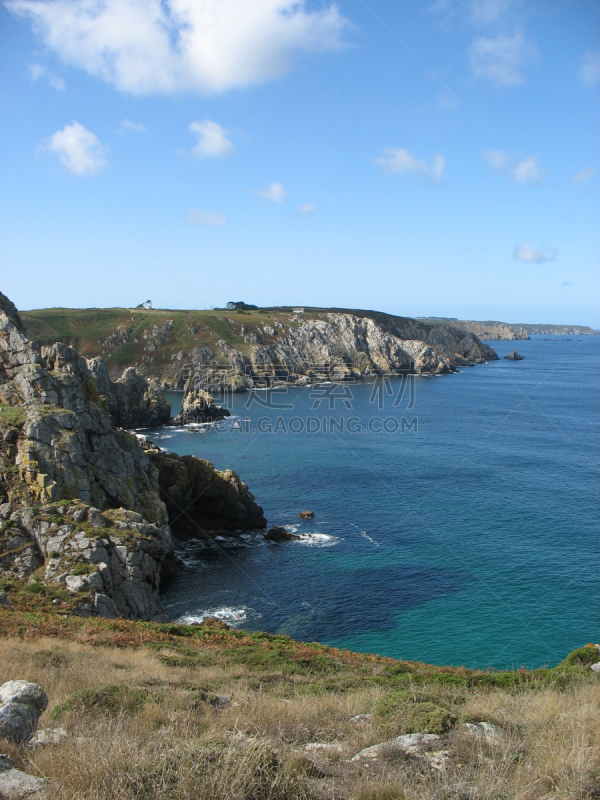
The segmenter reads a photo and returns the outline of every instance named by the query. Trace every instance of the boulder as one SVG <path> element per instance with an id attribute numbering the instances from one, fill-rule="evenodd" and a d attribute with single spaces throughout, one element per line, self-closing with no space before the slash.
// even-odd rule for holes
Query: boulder
<path id="1" fill-rule="evenodd" d="M 231 703 L 230 699 L 225 696 L 217 695 L 211 699 L 211 705 L 215 708 L 221 708 L 229 706 Z"/>
<path id="2" fill-rule="evenodd" d="M 12 762 L 9 756 L 5 754 L 0 754 L 0 797 L 4 800 L 18 800 L 35 795 L 42 791 L 47 787 L 47 780 L 38 777 L 32 776 L 13 767 Z"/>
<path id="3" fill-rule="evenodd" d="M 49 729 L 38 730 L 29 741 L 29 746 L 39 746 L 56 745 L 60 744 L 67 739 L 67 731 L 63 728 L 47 728 Z"/>
<path id="4" fill-rule="evenodd" d="M 516 350 L 512 350 L 510 353 L 505 356 L 504 357 L 505 360 L 523 360 L 524 357 L 517 352 Z"/>
<path id="5" fill-rule="evenodd" d="M 390 741 L 386 741 L 363 749 L 358 754 L 353 757 L 352 761 L 359 761 L 362 759 L 374 759 L 382 757 L 394 751 L 401 751 L 405 753 L 413 755 L 430 750 L 432 746 L 440 740 L 439 735 L 424 733 L 401 735 Z"/>
<path id="6" fill-rule="evenodd" d="M 6 591 L 0 591 L 0 605 L 3 606 L 9 606 L 11 605 L 9 600 L 8 599 Z"/>
<path id="7" fill-rule="evenodd" d="M 477 723 L 463 723 L 460 727 L 471 735 L 483 738 L 484 739 L 489 742 L 497 740 L 502 735 L 502 728 L 485 721 Z"/>
<path id="8" fill-rule="evenodd" d="M 600 662 L 597 662 L 591 665 L 591 669 L 598 674 L 599 672 L 600 674 Z"/>
<path id="9" fill-rule="evenodd" d="M 42 688 L 37 684 L 22 680 L 15 680 L 4 683 L 0 688 L 0 736 L 16 743 L 27 742 L 36 730 L 39 719 L 48 704 L 48 698 Z"/>
<path id="10" fill-rule="evenodd" d="M 304 511 L 300 512 L 297 516 L 300 518 L 305 519 L 310 519 L 314 518 L 314 512 L 310 511 Z"/>
<path id="11" fill-rule="evenodd" d="M 268 530 L 264 535 L 265 540 L 269 541 L 278 542 L 300 540 L 301 536 L 288 532 L 283 526 L 275 526 L 268 529 Z"/>

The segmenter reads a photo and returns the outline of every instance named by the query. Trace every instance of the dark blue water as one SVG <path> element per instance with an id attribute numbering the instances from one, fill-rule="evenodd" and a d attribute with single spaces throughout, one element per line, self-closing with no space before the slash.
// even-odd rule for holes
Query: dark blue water
<path id="1" fill-rule="evenodd" d="M 240 627 L 286 633 L 296 638 L 429 663 L 487 667 L 555 665 L 569 650 L 600 637 L 599 575 L 600 571 L 598 470 L 600 447 L 598 436 L 600 337 L 491 343 L 501 357 L 516 346 L 526 359 L 518 362 L 496 361 L 443 377 L 415 379 L 413 388 L 398 377 L 385 384 L 356 384 L 349 388 L 291 389 L 286 394 L 270 396 L 270 402 L 293 404 L 293 409 L 267 408 L 267 396 L 235 395 L 231 412 L 243 419 L 222 431 L 190 432 L 178 429 L 152 432 L 158 444 L 181 454 L 194 453 L 221 469 L 232 468 L 248 483 L 270 522 L 307 535 L 302 541 L 268 545 L 259 534 L 219 540 L 207 547 L 197 542 L 187 543 L 180 553 L 189 567 L 162 599 L 170 617 L 190 621 L 215 613 Z M 353 432 L 328 430 L 331 421 L 349 423 Z M 294 433 L 310 417 L 318 433 Z M 295 515 L 306 508 L 315 512 L 315 520 L 303 522 Z M 376 432 L 385 423 L 391 433 Z"/>

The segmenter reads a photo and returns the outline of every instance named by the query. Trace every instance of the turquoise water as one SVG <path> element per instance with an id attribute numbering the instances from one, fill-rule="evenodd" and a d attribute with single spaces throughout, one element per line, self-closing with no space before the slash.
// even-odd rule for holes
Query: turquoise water
<path id="1" fill-rule="evenodd" d="M 211 543 L 189 542 L 179 552 L 188 567 L 162 598 L 170 617 L 189 621 L 216 613 L 241 628 L 289 633 L 292 637 L 401 658 L 474 667 L 535 666 L 558 663 L 570 649 L 600 638 L 599 576 L 600 572 L 598 467 L 600 445 L 598 436 L 600 337 L 559 337 L 554 341 L 536 336 L 532 341 L 491 343 L 501 357 L 515 347 L 526 359 L 518 362 L 496 361 L 444 377 L 414 379 L 414 408 L 409 408 L 412 387 L 395 377 L 388 385 L 359 383 L 350 387 L 351 398 L 334 388 L 334 397 L 314 396 L 314 389 L 292 389 L 272 401 L 293 404 L 292 410 L 265 408 L 248 395 L 234 395 L 231 413 L 249 421 L 204 433 L 175 429 L 150 432 L 158 444 L 181 454 L 192 453 L 240 473 L 262 505 L 270 525 L 280 524 L 313 538 L 281 544 L 265 543 L 259 533 Z M 286 428 L 307 416 L 322 424 L 323 418 L 353 418 L 359 432 L 257 432 L 272 427 Z M 368 430 L 372 419 L 388 420 L 389 433 Z M 313 521 L 298 520 L 297 513 L 308 508 L 316 513 Z M 409 424 L 417 417 L 419 431 L 399 425 L 403 415 Z M 392 405 L 403 385 L 405 392 L 397 406 Z M 378 409 L 377 389 L 384 405 Z"/>

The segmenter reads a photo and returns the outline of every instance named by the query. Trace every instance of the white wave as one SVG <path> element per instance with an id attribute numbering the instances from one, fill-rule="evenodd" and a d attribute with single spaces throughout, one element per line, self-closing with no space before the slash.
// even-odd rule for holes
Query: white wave
<path id="1" fill-rule="evenodd" d="M 328 534 L 318 532 L 314 533 L 308 533 L 300 534 L 301 538 L 296 540 L 299 544 L 316 547 L 328 547 L 336 545 L 341 541 L 338 537 Z"/>
<path id="2" fill-rule="evenodd" d="M 221 620 L 234 627 L 246 621 L 249 617 L 258 618 L 262 616 L 252 608 L 244 607 L 235 608 L 233 607 L 222 607 L 210 609 L 202 610 L 192 614 L 185 614 L 177 618 L 174 622 L 182 624 L 202 623 L 206 618 L 216 618 Z"/>
<path id="3" fill-rule="evenodd" d="M 381 546 L 377 542 L 364 531 L 363 532 L 362 530 L 361 535 L 377 546 Z"/>

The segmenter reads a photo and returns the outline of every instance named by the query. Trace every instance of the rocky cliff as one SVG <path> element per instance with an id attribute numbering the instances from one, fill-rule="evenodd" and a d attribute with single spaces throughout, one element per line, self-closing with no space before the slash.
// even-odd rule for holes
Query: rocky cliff
<path id="1" fill-rule="evenodd" d="M 130 428 L 154 427 L 167 423 L 171 415 L 171 407 L 157 387 L 141 375 L 132 367 L 127 368 L 115 382 L 111 381 L 105 362 L 100 356 L 86 360 L 87 366 L 96 383 L 101 396 L 106 401 L 112 425 L 116 427 Z"/>
<path id="2" fill-rule="evenodd" d="M 0 570 L 5 576 L 34 584 L 41 593 L 54 593 L 58 602 L 68 602 L 76 613 L 149 619 L 161 617 L 158 593 L 160 577 L 173 551 L 174 542 L 169 523 L 169 507 L 174 515 L 186 514 L 186 522 L 200 530 L 207 518 L 211 522 L 210 532 L 265 525 L 262 511 L 247 488 L 232 474 L 217 472 L 209 463 L 189 456 L 185 462 L 173 455 L 168 463 L 158 454 L 144 452 L 135 435 L 113 427 L 142 406 L 151 414 L 158 413 L 145 382 L 128 373 L 117 388 L 108 382 L 99 362 L 89 365 L 72 347 L 59 343 L 41 349 L 29 340 L 15 306 L 0 292 L 0 520 Z M 173 469 L 178 462 L 186 463 L 177 473 L 177 492 L 170 491 L 170 477 L 161 479 L 161 468 Z M 202 487 L 213 485 L 203 501 Z M 123 397 L 132 399 L 130 403 L 120 404 Z M 201 487 L 196 474 L 202 474 Z"/>
<path id="3" fill-rule="evenodd" d="M 496 353 L 473 333 L 456 326 L 436 324 L 369 311 L 334 309 L 307 309 L 297 314 L 291 307 L 249 310 L 173 311 L 125 309 L 52 310 L 27 313 L 26 318 L 32 336 L 43 343 L 53 343 L 59 337 L 73 344 L 88 357 L 103 356 L 113 382 L 129 367 L 167 388 L 183 389 L 192 375 L 198 378 L 195 388 L 210 392 L 225 386 L 237 392 L 274 378 L 293 382 L 313 380 L 353 378 L 384 371 L 392 373 L 441 374 L 496 358 Z"/>

